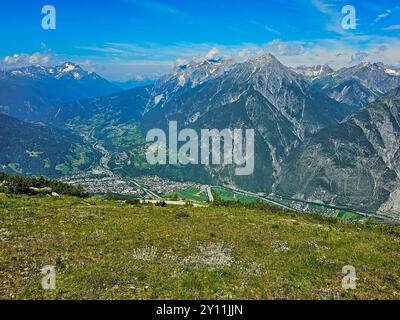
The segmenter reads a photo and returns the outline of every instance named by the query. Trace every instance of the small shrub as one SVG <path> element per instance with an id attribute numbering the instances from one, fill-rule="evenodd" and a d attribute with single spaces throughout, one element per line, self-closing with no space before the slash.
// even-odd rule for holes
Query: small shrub
<path id="1" fill-rule="evenodd" d="M 11 194 L 32 194 L 32 190 L 38 189 L 41 190 L 50 190 L 56 193 L 66 195 L 70 195 L 84 198 L 89 196 L 83 187 L 79 185 L 71 185 L 60 181 L 54 180 L 49 180 L 42 177 L 39 178 L 10 175 L 4 173 L 0 173 L 0 188 L 4 193 Z"/>
<path id="2" fill-rule="evenodd" d="M 181 212 L 177 214 L 177 217 L 180 218 L 189 218 L 190 217 L 189 214 L 188 214 L 184 212 Z"/>
<path id="3" fill-rule="evenodd" d="M 165 201 L 163 200 L 159 202 L 157 202 L 156 201 L 155 206 L 164 207 L 166 207 L 167 206 Z"/>
<path id="4" fill-rule="evenodd" d="M 126 198 L 126 203 L 132 205 L 139 205 L 140 203 L 140 199 L 136 198 L 128 198 L 127 200 Z"/>

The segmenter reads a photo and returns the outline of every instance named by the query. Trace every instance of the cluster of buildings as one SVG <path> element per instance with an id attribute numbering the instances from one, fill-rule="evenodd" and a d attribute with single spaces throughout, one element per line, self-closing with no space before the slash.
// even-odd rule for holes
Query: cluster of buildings
<path id="1" fill-rule="evenodd" d="M 139 184 L 144 186 L 156 193 L 161 195 L 163 194 L 167 194 L 175 192 L 186 189 L 190 187 L 194 187 L 202 189 L 204 188 L 204 186 L 193 182 L 179 182 L 161 178 L 157 176 L 142 176 L 135 179 Z"/>
<path id="2" fill-rule="evenodd" d="M 145 192 L 139 187 L 133 183 L 128 180 L 122 179 L 120 177 L 112 176 L 105 176 L 87 175 L 84 174 L 80 175 L 75 175 L 64 179 L 65 181 L 73 185 L 82 185 L 87 192 L 95 194 L 105 194 L 108 192 L 115 194 L 125 195 L 129 195 L 141 197 L 145 195 Z"/>

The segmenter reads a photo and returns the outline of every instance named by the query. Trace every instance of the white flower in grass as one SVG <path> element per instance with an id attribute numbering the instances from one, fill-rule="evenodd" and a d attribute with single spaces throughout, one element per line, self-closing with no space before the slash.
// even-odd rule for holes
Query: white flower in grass
<path id="1" fill-rule="evenodd" d="M 156 247 L 152 246 L 151 247 L 147 247 L 135 249 L 133 254 L 133 258 L 136 260 L 150 261 L 156 259 L 156 258 L 158 254 L 158 250 Z"/>
<path id="2" fill-rule="evenodd" d="M 231 266 L 234 260 L 230 255 L 232 249 L 225 247 L 223 243 L 211 243 L 204 246 L 199 246 L 199 254 L 191 256 L 185 259 L 185 264 L 197 266 L 204 266 L 212 269 L 215 268 L 222 268 Z"/>

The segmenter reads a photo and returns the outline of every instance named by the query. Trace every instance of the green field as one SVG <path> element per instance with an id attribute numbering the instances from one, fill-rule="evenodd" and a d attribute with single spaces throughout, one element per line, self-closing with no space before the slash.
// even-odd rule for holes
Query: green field
<path id="1" fill-rule="evenodd" d="M 244 203 L 251 203 L 257 201 L 257 197 L 249 196 L 245 195 L 234 192 L 225 188 L 217 187 L 213 187 L 213 192 L 220 196 L 222 200 L 229 201 L 238 201 Z"/>
<path id="2" fill-rule="evenodd" d="M 338 214 L 337 217 L 344 220 L 353 221 L 357 221 L 364 218 L 364 217 L 356 213 L 344 211 L 345 210 L 338 210 Z"/>
<path id="3" fill-rule="evenodd" d="M 196 187 L 189 187 L 189 188 L 172 193 L 167 194 L 162 196 L 166 198 L 176 199 L 189 200 L 201 202 L 206 202 L 208 199 L 206 194 L 198 188 Z"/>
<path id="4" fill-rule="evenodd" d="M 93 198 L 83 199 L 65 196 L 61 198 L 0 195 L 0 299 L 223 299 L 400 299 L 400 227 L 356 223 L 350 224 L 336 219 L 286 212 L 275 209 L 254 210 L 243 207 L 158 207 L 151 205 L 134 206 L 115 201 Z M 42 290 L 40 269 L 46 265 L 54 265 L 56 270 L 56 290 Z M 357 279 L 356 290 L 342 290 L 342 268 L 346 265 L 355 266 Z"/>

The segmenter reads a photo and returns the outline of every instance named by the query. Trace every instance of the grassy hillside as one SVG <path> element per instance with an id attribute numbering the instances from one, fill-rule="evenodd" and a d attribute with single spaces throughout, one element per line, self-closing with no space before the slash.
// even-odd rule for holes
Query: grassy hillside
<path id="1" fill-rule="evenodd" d="M 97 158 L 96 153 L 90 146 L 86 145 L 80 137 L 67 131 L 50 127 L 39 123 L 30 123 L 0 114 L 0 167 L 2 171 L 15 174 L 34 175 L 57 176 L 74 172 L 77 170 L 87 170 L 89 166 Z"/>
<path id="2" fill-rule="evenodd" d="M 369 224 L 346 224 L 338 220 L 302 214 L 286 213 L 276 210 L 254 210 L 237 207 L 156 207 L 151 205 L 135 206 L 120 202 L 91 198 L 84 199 L 64 196 L 60 198 L 0 195 L 0 299 L 66 299 L 70 298 L 85 299 L 162 299 L 240 298 L 249 299 L 339 299 L 400 299 L 400 228 Z M 54 265 L 56 269 L 56 290 L 44 291 L 41 287 L 41 268 L 46 265 Z M 357 289 L 348 291 L 341 289 L 342 269 L 346 265 L 355 266 L 357 274 Z"/>

